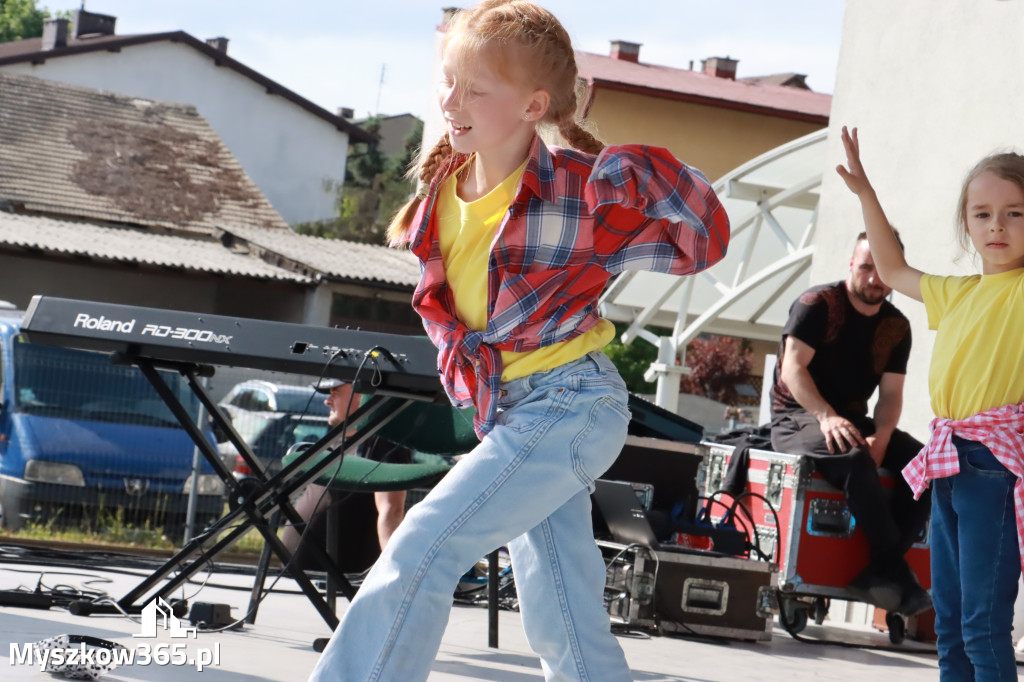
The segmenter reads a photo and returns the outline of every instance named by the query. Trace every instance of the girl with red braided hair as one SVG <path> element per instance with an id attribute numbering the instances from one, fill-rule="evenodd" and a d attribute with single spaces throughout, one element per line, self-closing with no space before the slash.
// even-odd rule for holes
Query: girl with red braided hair
<path id="1" fill-rule="evenodd" d="M 412 301 L 438 351 L 440 378 L 453 404 L 476 407 L 475 428 L 481 441 L 407 516 L 365 580 L 313 672 L 311 680 L 411 682 L 426 679 L 444 631 L 457 581 L 480 557 L 507 543 L 511 557 L 524 627 L 548 680 L 624 681 L 631 675 L 603 608 L 605 567 L 593 538 L 589 494 L 595 480 L 615 461 L 625 440 L 629 418 L 626 386 L 601 349 L 615 335 L 612 324 L 598 315 L 598 297 L 610 277 L 631 268 L 685 276 L 708 267 L 724 257 L 729 237 L 728 218 L 704 176 L 662 149 L 636 145 L 606 147 L 577 124 L 577 69 L 569 35 L 550 12 L 523 0 L 487 0 L 454 16 L 442 45 L 442 81 L 438 98 L 447 129 L 440 141 L 423 154 L 417 168 L 424 190 L 394 218 L 390 235 L 394 244 L 407 245 L 422 263 L 422 276 Z M 536 134 L 539 123 L 553 126 L 573 148 L 547 147 Z"/>

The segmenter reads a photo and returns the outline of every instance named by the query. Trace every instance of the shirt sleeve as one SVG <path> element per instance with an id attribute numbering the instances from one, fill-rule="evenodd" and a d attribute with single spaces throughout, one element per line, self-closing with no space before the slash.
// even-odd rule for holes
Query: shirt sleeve
<path id="1" fill-rule="evenodd" d="M 783 337 L 793 336 L 816 350 L 820 347 L 825 338 L 828 318 L 828 307 L 826 302 L 818 291 L 811 290 L 801 295 L 791 306 L 790 315 L 783 330 Z"/>
<path id="2" fill-rule="evenodd" d="M 704 270 L 722 259 L 726 252 L 730 236 L 728 216 L 706 178 L 701 172 L 684 164 L 665 149 L 640 145 L 607 146 L 598 157 L 585 188 L 587 206 L 595 220 L 594 246 L 602 267 L 613 275 L 625 270 L 646 270 L 681 275 Z"/>
<path id="3" fill-rule="evenodd" d="M 889 357 L 883 372 L 897 374 L 906 374 L 909 357 L 912 345 L 912 337 L 911 328 L 908 322 L 902 318 L 896 318 L 905 329 L 905 333 L 893 349 Z"/>
<path id="4" fill-rule="evenodd" d="M 929 328 L 933 330 L 937 329 L 942 318 L 950 303 L 960 291 L 971 277 L 951 276 L 943 276 L 927 274 L 923 274 L 920 281 L 923 302 L 926 310 Z"/>

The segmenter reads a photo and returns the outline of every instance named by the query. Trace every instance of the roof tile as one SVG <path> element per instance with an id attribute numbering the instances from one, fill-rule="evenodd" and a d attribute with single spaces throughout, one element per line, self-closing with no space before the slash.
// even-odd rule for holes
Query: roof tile
<path id="1" fill-rule="evenodd" d="M 716 100 L 735 105 L 775 110 L 779 113 L 828 118 L 831 105 L 831 95 L 753 80 L 734 80 L 674 67 L 631 62 L 602 55 L 577 51 L 576 56 L 580 76 L 591 82 L 603 82 L 709 100 Z"/>
<path id="2" fill-rule="evenodd" d="M 190 106 L 136 98 L 19 75 L 0 73 L 0 197 L 31 211 L 212 234 L 220 223 L 281 230 L 288 227 L 206 121 Z"/>
<path id="3" fill-rule="evenodd" d="M 24 215 L 0 212 L 0 245 L 72 256 L 81 256 L 122 263 L 139 263 L 162 267 L 224 275 L 234 275 L 260 279 L 280 280 L 310 283 L 313 279 L 242 254 L 234 253 L 215 239 L 173 234 L 155 234 L 150 230 L 112 227 L 35 215 Z"/>
<path id="4" fill-rule="evenodd" d="M 326 278 L 336 280 L 373 281 L 403 287 L 413 287 L 419 282 L 420 272 L 418 261 L 411 252 L 387 247 L 297 234 L 291 231 L 273 231 L 231 226 L 223 230 L 243 241 L 264 251 L 307 266 Z"/>

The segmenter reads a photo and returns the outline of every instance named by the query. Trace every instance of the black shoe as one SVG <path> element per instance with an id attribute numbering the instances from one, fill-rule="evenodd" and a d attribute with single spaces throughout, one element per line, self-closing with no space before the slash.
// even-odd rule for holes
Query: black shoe
<path id="1" fill-rule="evenodd" d="M 929 593 L 918 585 L 914 588 L 906 591 L 896 611 L 905 617 L 909 617 L 920 614 L 932 608 L 932 601 Z"/>
<path id="2" fill-rule="evenodd" d="M 870 604 L 888 611 L 895 611 L 900 607 L 904 592 L 896 582 L 882 577 L 876 574 L 870 566 L 846 586 L 846 590 L 855 600 Z"/>

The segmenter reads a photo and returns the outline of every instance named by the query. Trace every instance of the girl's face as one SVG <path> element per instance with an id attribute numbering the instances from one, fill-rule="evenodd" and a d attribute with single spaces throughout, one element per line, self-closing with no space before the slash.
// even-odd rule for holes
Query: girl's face
<path id="1" fill-rule="evenodd" d="M 969 183 L 966 196 L 966 224 L 969 237 L 983 261 L 983 274 L 995 274 L 1024 267 L 1024 192 L 1016 183 L 1002 178 L 989 170 L 980 174 Z"/>
<path id="2" fill-rule="evenodd" d="M 445 49 L 442 61 L 442 75 L 438 98 L 452 146 L 455 151 L 467 154 L 475 152 L 487 155 L 505 150 L 520 150 L 524 138 L 532 137 L 538 117 L 544 113 L 533 108 L 534 93 L 526 88 L 502 78 L 491 69 L 487 59 L 480 58 L 469 64 L 458 64 L 457 44 Z"/>

